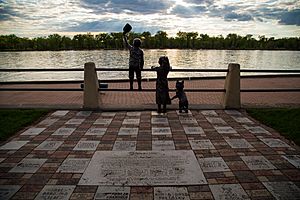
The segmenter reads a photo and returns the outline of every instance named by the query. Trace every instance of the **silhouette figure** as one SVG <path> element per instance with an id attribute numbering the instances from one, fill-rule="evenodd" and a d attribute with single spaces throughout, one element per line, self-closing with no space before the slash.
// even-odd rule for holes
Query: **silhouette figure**
<path id="1" fill-rule="evenodd" d="M 159 113 L 164 112 L 162 113 L 166 113 L 166 106 L 167 104 L 171 104 L 171 100 L 169 94 L 168 80 L 167 77 L 170 70 L 171 69 L 168 57 L 164 56 L 163 56 L 161 57 L 160 57 L 158 62 L 160 66 L 158 67 L 151 67 L 157 72 L 156 89 L 156 104 L 158 105 L 158 109 L 157 112 Z M 161 105 L 163 105 L 163 110 L 161 109 Z"/>
<path id="2" fill-rule="evenodd" d="M 140 47 L 141 45 L 141 41 L 139 38 L 135 38 L 133 41 L 133 45 L 130 45 L 128 42 L 126 34 L 131 30 L 131 26 L 128 24 L 126 24 L 123 29 L 123 38 L 125 45 L 129 50 L 130 54 L 129 59 L 129 72 L 130 86 L 130 90 L 133 90 L 134 72 L 136 75 L 136 76 L 138 84 L 138 89 L 141 90 L 142 90 L 141 83 L 141 72 L 144 66 L 144 55 L 143 51 Z"/>
<path id="3" fill-rule="evenodd" d="M 179 100 L 179 112 L 182 113 L 183 109 L 187 114 L 188 112 L 188 100 L 186 95 L 184 91 L 184 80 L 179 81 L 178 79 L 176 82 L 176 95 L 170 99 L 172 100 L 176 98 L 180 99 Z"/>

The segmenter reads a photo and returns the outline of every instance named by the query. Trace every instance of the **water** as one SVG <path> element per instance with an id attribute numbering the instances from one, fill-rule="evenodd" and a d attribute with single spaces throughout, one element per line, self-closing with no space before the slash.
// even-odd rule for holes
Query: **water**
<path id="1" fill-rule="evenodd" d="M 229 63 L 233 62 L 241 64 L 241 69 L 300 69 L 300 54 L 296 51 L 285 51 L 233 50 L 159 50 L 144 50 L 145 58 L 145 68 L 149 68 L 154 65 L 158 65 L 157 61 L 160 56 L 168 56 L 171 64 L 173 68 L 195 68 L 204 69 L 208 68 L 221 69 L 226 69 Z M 107 68 L 128 68 L 128 57 L 129 52 L 125 50 L 98 50 L 96 51 L 44 51 L 40 52 L 36 51 L 26 52 L 0 52 L 0 68 L 83 68 L 85 62 L 92 62 L 96 63 L 96 67 Z M 30 72 L 6 73 L 0 72 L 0 81 L 13 81 L 46 80 L 83 80 L 83 72 Z M 98 72 L 99 79 L 128 79 L 128 73 L 126 72 Z M 168 77 L 221 76 L 226 74 L 222 73 L 209 73 L 170 73 Z M 143 78 L 152 78 L 156 76 L 153 72 L 142 72 Z"/>

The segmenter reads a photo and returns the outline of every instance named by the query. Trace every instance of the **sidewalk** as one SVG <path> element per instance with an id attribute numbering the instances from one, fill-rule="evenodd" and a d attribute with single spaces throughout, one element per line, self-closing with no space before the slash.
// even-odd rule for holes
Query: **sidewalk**
<path id="1" fill-rule="evenodd" d="M 83 92 L 32 92 L 0 92 L 0 108 L 14 107 L 29 108 L 43 107 L 59 109 L 78 109 L 82 108 L 83 100 Z M 101 107 L 104 109 L 130 109 L 134 108 L 139 110 L 148 109 L 155 109 L 155 92 L 102 92 L 101 97 L 102 103 Z M 245 107 L 294 106 L 299 107 L 300 103 L 300 92 L 279 92 L 269 93 L 241 93 L 241 98 L 242 106 Z M 278 77 L 276 78 L 246 78 L 241 80 L 241 88 L 300 88 L 300 77 Z M 221 108 L 221 101 L 222 93 L 192 93 L 187 93 L 191 108 L 199 109 Z M 185 88 L 218 88 L 222 89 L 224 86 L 224 79 L 216 79 L 214 80 L 199 80 L 185 81 Z M 64 85 L 20 85 L 23 87 L 29 87 L 74 88 L 80 88 L 79 84 L 66 84 Z M 109 88 L 129 88 L 129 83 L 123 82 L 121 83 L 109 83 Z M 155 82 L 143 82 L 143 88 L 155 88 Z M 171 88 L 175 88 L 175 82 L 170 80 L 169 87 Z M 178 103 L 175 100 L 172 106 L 170 107 L 176 109 Z M 19 86 L 2 86 L 1 87 L 21 87 Z M 174 95 L 172 92 L 170 96 Z"/>
<path id="2" fill-rule="evenodd" d="M 100 199 L 161 200 L 176 199 L 189 200 L 212 199 L 218 200 L 223 199 L 300 199 L 300 148 L 284 138 L 277 132 L 251 118 L 245 111 L 227 110 L 191 110 L 189 114 L 181 114 L 173 110 L 164 115 L 159 115 L 154 111 L 118 112 L 99 112 L 68 110 L 52 111 L 44 118 L 19 132 L 13 137 L 0 145 L 0 199 L 76 199 L 81 200 Z"/>

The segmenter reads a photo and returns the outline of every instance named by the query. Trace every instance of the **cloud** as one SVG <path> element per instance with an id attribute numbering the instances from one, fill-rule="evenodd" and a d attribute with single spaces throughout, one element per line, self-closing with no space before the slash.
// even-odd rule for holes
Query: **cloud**
<path id="1" fill-rule="evenodd" d="M 226 34 L 233 32 L 247 33 L 252 31 L 261 34 L 272 33 L 279 30 L 283 33 L 297 35 L 299 27 L 287 25 L 295 25 L 299 26 L 299 16 L 300 0 L 249 0 L 245 1 L 237 0 L 57 0 L 53 1 L 39 0 L 0 0 L 0 34 L 12 34 L 31 36 L 59 32 L 65 33 L 90 32 L 121 32 L 124 24 L 129 23 L 133 26 L 133 32 L 140 32 L 149 31 L 153 34 L 160 30 L 166 31 L 174 35 L 179 31 L 196 31 L 204 33 L 221 34 Z"/>
<path id="2" fill-rule="evenodd" d="M 161 29 L 162 28 L 154 25 L 146 25 L 141 22 L 131 21 L 127 21 L 116 19 L 103 19 L 103 20 L 88 22 L 82 22 L 78 25 L 67 28 L 63 31 L 80 32 L 122 32 L 123 30 L 124 25 L 127 23 L 131 24 L 133 28 L 133 32 L 141 33 L 145 31 L 150 31 L 148 32 L 154 33 Z"/>
<path id="3" fill-rule="evenodd" d="M 7 4 L 6 4 L 2 1 L 0 1 L 0 21 L 12 20 L 15 17 L 21 17 L 20 13 L 17 11 L 12 8 L 14 7 L 12 7 Z"/>
<path id="4" fill-rule="evenodd" d="M 183 0 L 184 2 L 192 4 L 195 4 L 200 5 L 198 4 L 204 5 L 202 4 L 210 5 L 214 4 L 215 0 Z"/>
<path id="5" fill-rule="evenodd" d="M 252 21 L 253 19 L 253 17 L 251 15 L 247 14 L 239 14 L 234 12 L 230 12 L 232 13 L 225 14 L 224 19 L 227 21 L 231 21 L 235 20 L 240 21 Z"/>
<path id="6" fill-rule="evenodd" d="M 279 24 L 280 22 L 280 24 L 289 25 L 295 25 L 300 26 L 300 9 L 297 9 L 283 13 L 281 17 L 280 18 Z"/>
<path id="7" fill-rule="evenodd" d="M 105 12 L 108 13 L 123 13 L 127 12 L 138 13 L 147 14 L 160 13 L 164 12 L 171 7 L 174 3 L 174 1 L 170 0 L 163 0 L 165 1 L 157 0 L 150 0 L 152 1 L 146 0 L 81 0 L 82 5 L 87 8 L 94 10 L 94 12 L 101 13 Z"/>
<path id="8" fill-rule="evenodd" d="M 209 10 L 205 7 L 207 6 L 187 6 L 177 5 L 172 9 L 171 14 L 174 14 L 180 17 L 184 17 L 186 18 L 202 15 Z"/>

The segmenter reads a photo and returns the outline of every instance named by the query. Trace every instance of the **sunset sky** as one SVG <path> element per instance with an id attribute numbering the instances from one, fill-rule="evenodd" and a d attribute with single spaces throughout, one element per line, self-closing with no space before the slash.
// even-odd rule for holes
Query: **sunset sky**
<path id="1" fill-rule="evenodd" d="M 240 35 L 252 34 L 255 37 L 262 35 L 278 38 L 287 37 L 300 37 L 300 0 L 0 0 L 0 35 L 13 34 L 24 37 L 30 37 L 45 36 L 55 33 L 62 35 L 72 36 L 76 34 L 90 32 L 94 34 L 101 32 L 121 32 L 124 25 L 127 23 L 131 24 L 134 32 L 140 32 L 149 31 L 153 34 L 160 30 L 167 32 L 169 36 L 175 36 L 178 31 L 195 32 L 206 34 L 213 36 L 221 35 L 225 36 L 230 33 L 236 33 Z"/>

